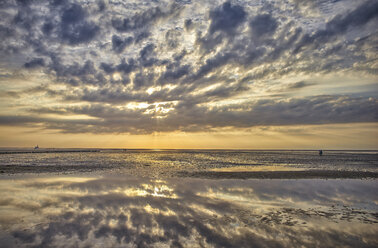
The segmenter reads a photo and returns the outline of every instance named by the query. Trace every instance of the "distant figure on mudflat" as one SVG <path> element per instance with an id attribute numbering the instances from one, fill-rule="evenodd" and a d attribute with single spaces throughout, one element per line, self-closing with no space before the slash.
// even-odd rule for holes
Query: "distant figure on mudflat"
<path id="1" fill-rule="evenodd" d="M 319 150 L 319 156 L 322 156 L 323 155 L 323 151 L 321 150 Z"/>

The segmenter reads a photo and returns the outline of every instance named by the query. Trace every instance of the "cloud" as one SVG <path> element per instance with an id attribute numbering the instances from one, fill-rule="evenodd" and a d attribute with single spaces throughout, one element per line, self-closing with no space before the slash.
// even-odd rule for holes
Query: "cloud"
<path id="1" fill-rule="evenodd" d="M 297 52 L 301 49 L 306 46 L 312 45 L 314 49 L 325 43 L 330 41 L 336 36 L 341 35 L 345 33 L 351 28 L 359 27 L 378 17 L 378 3 L 375 1 L 368 1 L 360 5 L 355 9 L 345 14 L 340 14 L 336 16 L 326 23 L 325 29 L 321 29 L 312 34 L 305 34 L 297 45 L 294 51 Z"/>
<path id="2" fill-rule="evenodd" d="M 85 132 L 96 133 L 126 132 L 131 133 L 151 133 L 155 131 L 165 132 L 179 130 L 183 131 L 195 127 L 197 131 L 205 131 L 211 128 L 231 127 L 236 128 L 246 128 L 254 126 L 266 126 L 323 124 L 338 123 L 367 122 L 377 122 L 378 116 L 374 112 L 378 105 L 378 100 L 374 99 L 328 96 L 322 96 L 303 98 L 293 98 L 285 100 L 262 100 L 218 107 L 195 106 L 196 104 L 221 97 L 226 98 L 243 90 L 243 86 L 237 85 L 233 87 L 220 87 L 196 97 L 189 97 L 182 103 L 175 105 L 148 105 L 142 108 L 131 110 L 121 110 L 117 107 L 105 106 L 98 104 L 92 104 L 81 107 L 51 108 L 32 109 L 28 112 L 61 114 L 62 115 L 73 114 L 86 115 L 95 119 L 70 120 L 57 118 L 38 118 L 31 116 L 0 116 L 0 125 L 31 125 L 38 124 L 47 129 L 57 129 L 69 133 Z M 116 91 L 106 92 L 105 96 L 110 96 L 108 102 L 129 101 L 143 97 L 150 98 L 148 94 L 143 96 L 120 94 Z M 104 100 L 104 96 L 95 95 L 86 95 L 81 98 L 87 101 L 98 101 Z M 135 87 L 145 87 L 149 80 L 145 81 L 142 77 Z M 155 116 L 163 117 L 159 120 L 160 125 L 156 127 Z M 180 96 L 170 96 L 178 101 Z M 155 95 L 157 99 L 165 96 Z M 167 113 L 164 109 L 170 109 Z"/>
<path id="3" fill-rule="evenodd" d="M 193 25 L 194 25 L 192 20 L 190 19 L 186 19 L 184 23 L 184 27 L 186 31 L 190 31 L 193 27 Z"/>
<path id="4" fill-rule="evenodd" d="M 139 43 L 144 40 L 148 38 L 151 34 L 151 33 L 147 31 L 143 31 L 141 32 L 136 34 L 135 39 L 135 43 Z"/>
<path id="5" fill-rule="evenodd" d="M 259 125 L 283 125 L 364 122 L 376 122 L 375 108 L 376 100 L 375 91 L 371 90 L 377 69 L 375 61 L 377 34 L 375 25 L 377 2 L 367 0 L 360 3 L 344 2 L 345 8 L 339 8 L 341 3 L 323 1 L 315 3 L 311 1 L 283 3 L 279 1 L 266 2 L 230 1 L 217 2 L 211 1 L 176 1 L 172 3 L 152 1 L 148 3 L 115 1 L 98 2 L 66 1 L 43 2 L 31 1 L 17 3 L 3 1 L 0 13 L 0 33 L 3 38 L 0 44 L 0 67 L 2 75 L 12 75 L 0 78 L 7 86 L 0 94 L 11 100 L 5 109 L 2 118 L 3 126 L 18 122 L 27 125 L 41 124 L 43 128 L 54 128 L 64 132 L 112 132 L 149 133 L 157 131 L 207 130 L 211 128 L 226 127 L 244 128 Z M 329 92 L 327 78 L 343 75 L 357 78 L 355 86 L 361 81 L 367 82 L 366 90 L 362 87 L 337 87 L 341 92 Z M 40 118 L 36 114 L 41 104 L 50 111 L 63 110 L 53 114 L 70 120 L 66 113 L 85 115 L 101 120 L 82 122 L 64 121 L 59 118 Z M 325 82 L 316 85 L 316 92 L 310 92 L 313 77 L 324 77 Z M 8 83 L 17 80 L 15 75 L 22 75 L 24 82 L 17 87 Z M 38 74 L 39 79 L 33 79 L 33 86 L 27 85 L 25 78 Z M 68 105 L 84 106 L 81 111 L 71 109 Z M 20 100 L 29 106 L 28 113 L 20 104 Z M 308 12 L 314 14 L 306 17 L 303 8 Z M 99 103 L 107 110 L 101 111 Z M 157 115 L 161 124 L 157 126 Z M 92 110 L 100 111 L 97 115 Z"/>
<path id="6" fill-rule="evenodd" d="M 179 13 L 180 9 L 179 5 L 172 4 L 167 11 L 163 10 L 159 7 L 150 8 L 145 11 L 138 13 L 131 17 L 122 19 L 123 18 L 116 18 L 112 19 L 112 24 L 113 28 L 120 32 L 126 32 L 133 31 L 137 29 L 140 29 L 152 24 L 152 25 L 156 22 L 162 19 L 167 18 L 171 16 Z"/>
<path id="7" fill-rule="evenodd" d="M 303 81 L 298 81 L 300 82 L 297 82 L 290 84 L 288 88 L 291 89 L 299 89 L 310 86 L 314 85 L 314 83 L 307 82 Z"/>
<path id="8" fill-rule="evenodd" d="M 0 96 L 2 97 L 15 98 L 19 98 L 20 96 L 20 94 L 16 92 L 12 91 L 9 91 L 5 92 L 0 92 Z"/>
<path id="9" fill-rule="evenodd" d="M 179 30 L 175 29 L 170 29 L 172 30 L 168 30 L 165 35 L 166 41 L 167 46 L 172 49 L 177 48 L 179 46 L 179 42 L 181 34 L 181 32 Z"/>
<path id="10" fill-rule="evenodd" d="M 205 36 L 201 37 L 201 33 L 200 32 L 197 38 L 197 42 L 206 53 L 211 50 L 218 45 L 225 39 L 233 39 L 235 33 L 237 33 L 239 27 L 246 19 L 247 14 L 242 6 L 238 5 L 233 5 L 229 2 L 225 2 L 214 10 L 209 11 L 210 23 L 209 28 Z"/>
<path id="11" fill-rule="evenodd" d="M 163 84 L 167 83 L 174 82 L 179 79 L 186 75 L 190 72 L 190 66 L 188 65 L 182 65 L 184 66 L 174 67 L 169 69 L 165 71 L 165 72 L 159 79 L 162 85 Z"/>
<path id="12" fill-rule="evenodd" d="M 224 32 L 228 34 L 231 34 L 235 32 L 237 27 L 245 20 L 247 14 L 242 6 L 237 5 L 233 5 L 229 2 L 225 2 L 222 6 L 210 12 L 210 18 L 211 20 L 209 29 L 209 33 L 212 34 L 218 31 Z"/>
<path id="13" fill-rule="evenodd" d="M 249 24 L 253 34 L 253 36 L 260 37 L 266 35 L 271 35 L 276 31 L 278 24 L 277 22 L 271 15 L 267 14 L 263 14 L 254 17 Z"/>
<path id="14" fill-rule="evenodd" d="M 112 37 L 112 46 L 113 50 L 117 53 L 122 53 L 126 46 L 130 45 L 132 43 L 133 39 L 133 38 L 129 36 L 129 37 L 122 39 L 120 36 L 114 35 Z"/>
<path id="15" fill-rule="evenodd" d="M 34 68 L 42 66 L 46 65 L 45 64 L 44 59 L 42 58 L 35 58 L 30 61 L 25 63 L 24 66 L 26 68 Z"/>
<path id="16" fill-rule="evenodd" d="M 326 24 L 326 29 L 330 32 L 337 32 L 341 33 L 346 32 L 348 28 L 361 26 L 373 19 L 378 17 L 378 2 L 371 0 L 362 4 L 355 9 L 344 15 L 339 14 Z"/>
<path id="17" fill-rule="evenodd" d="M 61 18 L 61 35 L 63 40 L 68 42 L 69 44 L 74 45 L 91 41 L 96 36 L 100 29 L 95 23 L 86 20 L 86 11 L 80 6 L 82 5 L 74 4 L 67 9 L 63 11 Z"/>

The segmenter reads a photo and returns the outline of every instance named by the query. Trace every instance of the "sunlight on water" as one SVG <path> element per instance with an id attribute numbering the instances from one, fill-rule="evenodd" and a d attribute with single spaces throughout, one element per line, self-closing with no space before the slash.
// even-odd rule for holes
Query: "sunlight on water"
<path id="1" fill-rule="evenodd" d="M 230 167 L 218 168 L 211 169 L 211 171 L 226 172 L 233 172 L 258 171 L 302 171 L 306 169 L 302 168 L 298 168 L 287 166 L 288 165 L 275 166 L 271 165 L 273 166 L 234 166 Z"/>
<path id="2" fill-rule="evenodd" d="M 182 178 L 160 179 L 119 176 L 75 177 L 31 177 L 4 179 L 0 181 L 0 242 L 7 247 L 51 246 L 55 247 L 66 246 L 92 247 L 129 246 L 168 247 L 181 245 L 187 247 L 207 246 L 224 247 L 244 247 L 254 245 L 289 246 L 327 246 L 353 244 L 357 247 L 366 245 L 377 246 L 378 200 L 376 193 L 377 183 L 373 180 L 214 180 Z"/>
<path id="3" fill-rule="evenodd" d="M 324 170 L 358 172 L 378 172 L 378 154 L 374 153 L 343 151 L 325 151 L 323 156 L 319 156 L 317 151 L 270 151 L 200 150 L 163 150 L 159 151 L 147 150 L 104 150 L 104 152 L 35 153 L 1 154 L 0 159 L 0 172 L 4 174 L 35 173 L 77 173 L 100 172 L 105 171 L 116 174 L 124 173 L 129 175 L 153 177 L 157 178 L 175 176 L 181 172 L 211 171 L 216 172 L 244 172 L 295 171 Z"/>

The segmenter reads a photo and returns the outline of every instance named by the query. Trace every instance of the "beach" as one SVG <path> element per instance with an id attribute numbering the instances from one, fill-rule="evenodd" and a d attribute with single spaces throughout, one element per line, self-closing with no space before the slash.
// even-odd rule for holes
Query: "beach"
<path id="1" fill-rule="evenodd" d="M 248 0 L 157 0 L 150 1 L 89 0 L 0 0 L 0 248 L 87 248 L 91 247 L 138 248 L 224 248 L 264 247 L 271 248 L 378 247 L 378 52 L 378 0 L 285 0 L 254 1 Z"/>
<path id="2" fill-rule="evenodd" d="M 370 152 L 333 151 L 320 157 L 315 151 L 204 151 L 200 150 L 180 151 L 176 150 L 154 151 L 150 150 L 110 151 L 95 152 L 25 153 L 1 154 L 0 197 L 0 242 L 3 247 L 341 247 L 374 247 L 378 245 L 376 234 L 378 230 L 377 163 L 377 153 Z"/>

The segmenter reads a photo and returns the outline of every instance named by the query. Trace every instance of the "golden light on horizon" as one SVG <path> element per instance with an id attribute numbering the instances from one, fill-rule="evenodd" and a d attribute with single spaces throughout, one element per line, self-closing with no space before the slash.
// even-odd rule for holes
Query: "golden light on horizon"
<path id="1" fill-rule="evenodd" d="M 131 8 L 120 7 L 114 2 L 107 2 L 101 12 L 96 2 L 83 4 L 79 1 L 55 10 L 46 2 L 28 2 L 29 11 L 17 4 L 8 6 L 0 19 L 0 24 L 8 30 L 0 45 L 0 118 L 2 146 L 29 146 L 39 140 L 52 147 L 67 146 L 170 148 L 262 148 L 350 147 L 356 149 L 378 149 L 378 142 L 371 141 L 375 133 L 378 89 L 375 57 L 374 14 L 366 11 L 375 7 L 374 1 L 364 0 L 364 3 L 329 3 L 326 12 L 317 4 L 282 3 L 268 6 L 263 1 L 252 5 L 246 1 L 215 3 L 209 1 L 169 4 L 151 3 L 154 7 L 137 3 Z M 355 12 L 365 13 L 357 23 L 352 17 Z M 78 14 L 77 19 L 67 17 L 72 13 Z M 24 25 L 38 19 L 30 28 Z M 149 17 L 155 10 L 160 14 Z M 281 4 L 287 13 L 283 14 Z"/>

